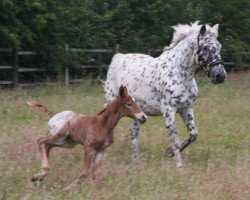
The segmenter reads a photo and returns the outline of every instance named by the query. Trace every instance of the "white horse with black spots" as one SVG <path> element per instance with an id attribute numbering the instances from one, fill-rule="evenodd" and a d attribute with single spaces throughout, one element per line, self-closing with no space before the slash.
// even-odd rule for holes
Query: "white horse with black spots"
<path id="1" fill-rule="evenodd" d="M 170 142 L 170 146 L 166 149 L 169 156 L 176 156 L 177 167 L 182 167 L 182 160 L 180 154 L 189 144 L 196 140 L 198 134 L 195 127 L 194 116 L 192 106 L 197 96 L 198 91 L 194 76 L 196 68 L 200 66 L 206 71 L 209 78 L 215 83 L 223 83 L 226 76 L 226 72 L 223 66 L 220 54 L 221 44 L 217 41 L 218 31 L 218 24 L 213 26 L 205 25 L 201 25 L 197 22 L 188 25 L 181 25 L 173 26 L 174 32 L 172 41 L 170 46 L 164 48 L 163 52 L 159 57 L 155 58 L 148 55 L 140 54 L 116 54 L 113 58 L 108 70 L 107 79 L 105 83 L 106 101 L 111 102 L 117 96 L 120 85 L 124 85 L 128 87 L 129 94 L 133 96 L 147 115 L 152 116 L 157 116 L 162 115 L 164 119 L 165 125 Z M 175 126 L 175 115 L 177 112 L 181 114 L 190 136 L 181 144 Z M 137 140 L 139 129 L 139 122 L 135 120 L 131 129 L 132 151 L 132 157 L 133 161 L 138 161 L 138 149 Z"/>

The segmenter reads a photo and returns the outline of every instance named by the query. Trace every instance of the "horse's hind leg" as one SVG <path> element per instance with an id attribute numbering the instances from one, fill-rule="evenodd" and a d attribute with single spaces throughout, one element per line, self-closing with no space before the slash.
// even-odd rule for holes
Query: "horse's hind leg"
<path id="1" fill-rule="evenodd" d="M 193 110 L 190 106 L 189 108 L 188 108 L 181 113 L 181 115 L 186 126 L 189 133 L 189 135 L 188 139 L 187 139 L 181 144 L 180 151 L 182 151 L 191 143 L 195 141 L 198 135 L 197 131 L 195 127 L 194 117 Z"/>
<path id="2" fill-rule="evenodd" d="M 47 136 L 38 139 L 38 143 L 40 151 L 42 155 L 42 164 L 40 172 L 32 176 L 31 181 L 43 180 L 48 174 L 49 170 L 49 155 L 51 148 L 55 146 L 59 146 L 64 147 L 64 143 L 66 142 L 62 141 L 66 138 L 67 134 L 67 132 L 59 132 L 61 133 L 54 134 L 50 134 Z"/>
<path id="3" fill-rule="evenodd" d="M 139 160 L 139 156 L 138 143 L 137 138 L 139 133 L 140 125 L 140 124 L 138 120 L 134 120 L 134 121 L 131 127 L 131 143 L 132 159 L 133 163 L 137 163 Z"/>

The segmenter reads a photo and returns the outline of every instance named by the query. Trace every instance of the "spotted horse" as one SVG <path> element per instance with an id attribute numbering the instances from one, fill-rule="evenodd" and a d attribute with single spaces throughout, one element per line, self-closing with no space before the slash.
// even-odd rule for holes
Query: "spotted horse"
<path id="1" fill-rule="evenodd" d="M 218 24 L 213 26 L 205 25 L 201 25 L 198 21 L 185 25 L 179 24 L 173 27 L 174 31 L 172 40 L 169 46 L 165 47 L 162 54 L 158 57 L 154 58 L 148 55 L 142 54 L 116 54 L 111 61 L 107 75 L 107 79 L 104 86 L 105 90 L 105 98 L 108 103 L 112 101 L 118 93 L 120 84 L 127 86 L 129 92 L 135 99 L 146 114 L 150 116 L 163 116 L 170 144 L 165 152 L 171 157 L 175 156 L 177 167 L 181 169 L 183 165 L 180 153 L 191 143 L 195 141 L 198 135 L 195 125 L 194 116 L 192 106 L 197 96 L 198 91 L 194 76 L 197 67 L 202 67 L 206 72 L 211 81 L 216 84 L 224 82 L 226 74 L 220 54 L 221 46 L 217 39 L 218 35 Z M 139 154 L 138 149 L 137 139 L 140 126 L 139 122 L 135 120 L 131 128 L 132 152 L 132 160 L 137 163 Z M 183 119 L 188 131 L 189 135 L 185 141 L 181 143 L 176 131 L 175 118 L 176 113 L 179 113 Z"/>

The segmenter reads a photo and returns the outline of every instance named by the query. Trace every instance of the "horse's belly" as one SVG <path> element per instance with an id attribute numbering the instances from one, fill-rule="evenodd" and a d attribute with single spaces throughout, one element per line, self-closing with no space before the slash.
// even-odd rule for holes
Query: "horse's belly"
<path id="1" fill-rule="evenodd" d="M 146 114 L 149 116 L 160 116 L 162 114 L 160 109 L 160 105 L 155 105 L 149 104 L 151 105 L 144 105 L 140 106 L 141 108 L 144 112 Z"/>
<path id="2" fill-rule="evenodd" d="M 137 92 L 137 93 L 130 92 L 131 96 L 133 96 L 140 106 L 141 108 L 147 115 L 152 116 L 156 116 L 161 115 L 160 103 L 160 99 L 158 97 L 157 93 L 149 93 L 150 89 L 148 89 L 148 91 L 144 93 L 143 94 L 143 89 L 142 87 L 140 91 L 140 88 Z"/>

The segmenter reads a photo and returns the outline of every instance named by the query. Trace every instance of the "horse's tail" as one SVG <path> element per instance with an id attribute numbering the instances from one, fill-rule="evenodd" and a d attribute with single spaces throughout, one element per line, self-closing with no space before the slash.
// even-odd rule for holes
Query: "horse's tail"
<path id="1" fill-rule="evenodd" d="M 101 83 L 104 88 L 105 86 L 106 81 L 105 81 L 100 78 L 97 79 L 101 82 Z"/>
<path id="2" fill-rule="evenodd" d="M 47 109 L 46 107 L 39 103 L 35 102 L 27 102 L 28 105 L 36 109 L 36 110 L 40 110 L 38 111 L 45 113 L 47 116 L 52 117 L 56 114 L 52 112 Z"/>

